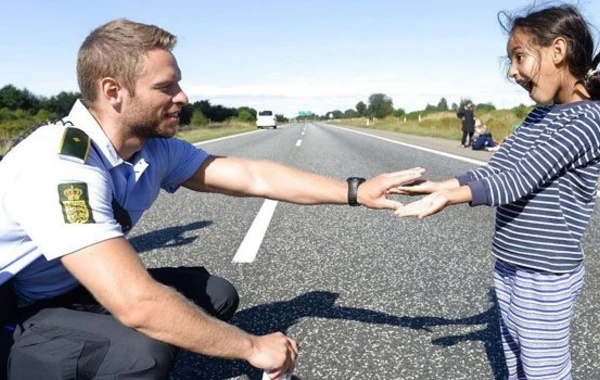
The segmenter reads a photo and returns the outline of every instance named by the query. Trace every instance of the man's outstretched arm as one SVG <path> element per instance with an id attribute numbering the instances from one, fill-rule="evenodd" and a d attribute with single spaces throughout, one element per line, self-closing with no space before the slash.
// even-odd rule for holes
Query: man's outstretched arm
<path id="1" fill-rule="evenodd" d="M 213 156 L 208 159 L 189 180 L 184 183 L 185 187 L 198 191 L 214 192 L 238 196 L 254 196 L 300 204 L 348 204 L 348 184 L 344 181 L 326 177 L 304 171 L 274 162 L 249 160 L 231 157 L 219 157 Z M 395 210 L 400 206 L 399 202 L 387 199 L 389 189 L 409 183 L 421 177 L 425 170 L 421 168 L 415 168 L 402 171 L 382 174 L 363 183 L 359 186 L 357 199 L 359 203 L 371 208 Z"/>

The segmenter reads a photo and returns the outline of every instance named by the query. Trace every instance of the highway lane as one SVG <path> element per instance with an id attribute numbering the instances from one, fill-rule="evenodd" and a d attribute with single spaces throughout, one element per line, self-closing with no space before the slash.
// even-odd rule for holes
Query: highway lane
<path id="1" fill-rule="evenodd" d="M 148 266 L 179 265 L 201 265 L 235 283 L 241 296 L 240 310 L 232 322 L 246 330 L 262 334 L 278 330 L 285 331 L 299 341 L 301 350 L 295 379 L 501 379 L 503 375 L 501 351 L 498 342 L 491 276 L 493 259 L 489 253 L 493 224 L 493 208 L 456 206 L 424 221 L 395 218 L 391 212 L 341 206 L 304 206 L 276 203 L 254 261 L 247 263 L 231 262 L 264 203 L 262 199 L 234 198 L 211 194 L 198 194 L 182 189 L 174 195 L 163 194 L 129 236 Z M 430 179 L 442 179 L 474 167 L 476 163 L 439 155 L 331 126 L 300 123 L 273 130 L 265 130 L 199 145 L 211 153 L 274 160 L 337 178 L 355 175 L 370 177 L 383 172 L 418 166 L 427 166 Z M 600 379 L 598 322 L 599 220 L 596 214 L 584 243 L 588 258 L 586 288 L 578 305 L 573 339 L 575 374 L 578 379 Z M 171 379 L 260 379 L 260 372 L 242 362 L 210 359 L 184 352 Z"/>

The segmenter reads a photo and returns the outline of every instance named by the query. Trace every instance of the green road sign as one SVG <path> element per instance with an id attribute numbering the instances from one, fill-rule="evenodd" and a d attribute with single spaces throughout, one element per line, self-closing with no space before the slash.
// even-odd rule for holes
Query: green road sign
<path id="1" fill-rule="evenodd" d="M 310 116 L 314 114 L 310 111 L 299 111 L 298 114 L 298 116 Z"/>

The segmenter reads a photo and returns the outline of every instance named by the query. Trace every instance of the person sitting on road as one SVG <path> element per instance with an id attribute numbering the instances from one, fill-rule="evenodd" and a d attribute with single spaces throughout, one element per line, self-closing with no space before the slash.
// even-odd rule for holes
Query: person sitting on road
<path id="1" fill-rule="evenodd" d="M 235 313 L 239 302 L 237 290 L 229 281 L 209 273 L 204 267 L 145 268 L 125 236 L 158 197 L 160 188 L 172 193 L 182 186 L 193 191 L 266 198 L 300 204 L 362 204 L 370 208 L 395 210 L 402 204 L 387 198 L 388 190 L 420 178 L 425 169 L 417 168 L 380 175 L 367 181 L 353 177 L 345 181 L 328 178 L 272 162 L 211 155 L 189 143 L 174 138 L 181 112 L 188 99 L 179 84 L 182 75 L 172 51 L 177 37 L 159 27 L 118 19 L 96 28 L 84 41 L 78 53 L 77 74 L 82 97 L 63 120 L 37 129 L 7 153 L 0 163 L 0 291 L 0 317 L 16 326 L 9 364 L 10 379 L 119 378 L 168 379 L 178 348 L 215 357 L 246 360 L 255 367 L 267 370 L 272 379 L 293 371 L 298 351 L 296 341 L 279 332 L 257 337 L 227 323 Z"/>
<path id="2" fill-rule="evenodd" d="M 487 125 L 481 122 L 482 121 L 476 118 L 475 125 L 475 132 L 473 137 L 472 148 L 474 150 L 489 150 L 497 147 L 497 143 L 493 139 L 492 133 L 487 130 Z"/>

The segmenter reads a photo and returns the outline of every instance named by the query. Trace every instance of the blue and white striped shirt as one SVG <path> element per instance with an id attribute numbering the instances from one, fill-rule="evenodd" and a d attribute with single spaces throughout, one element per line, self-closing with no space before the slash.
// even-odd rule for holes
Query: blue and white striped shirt
<path id="1" fill-rule="evenodd" d="M 492 251 L 495 256 L 506 262 L 538 270 L 556 273 L 566 273 L 576 268 L 584 258 L 581 242 L 594 208 L 600 165 L 600 104 L 590 101 L 580 101 L 567 104 L 537 107 L 528 115 L 523 124 L 497 151 L 488 164 L 457 177 L 461 186 L 466 184 L 470 187 L 473 197 L 471 206 L 485 204 L 497 207 L 495 229 Z"/>

